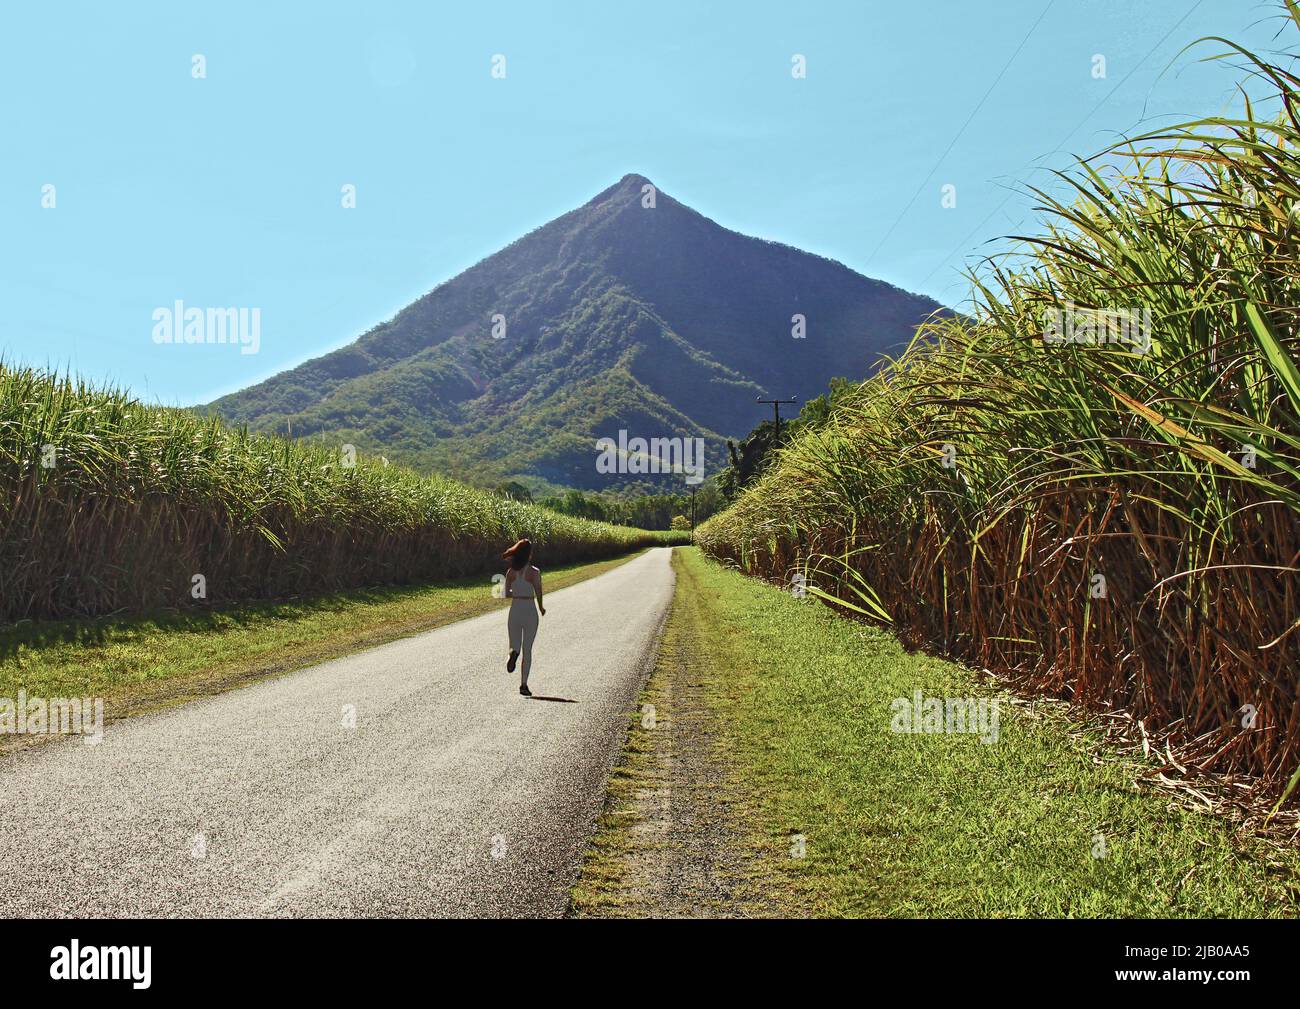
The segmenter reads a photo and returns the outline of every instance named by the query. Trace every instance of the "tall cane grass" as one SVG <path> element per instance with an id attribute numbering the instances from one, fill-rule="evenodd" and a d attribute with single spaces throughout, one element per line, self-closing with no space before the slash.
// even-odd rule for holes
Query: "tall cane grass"
<path id="1" fill-rule="evenodd" d="M 542 563 L 583 562 L 666 540 L 661 535 L 574 518 L 362 457 L 352 466 L 339 447 L 257 436 L 181 410 L 143 406 L 122 393 L 35 371 L 0 366 L 0 621 L 83 616 L 194 604 L 195 575 L 203 575 L 205 599 L 216 602 L 292 596 L 345 588 L 458 577 L 495 570 L 502 547 L 522 535 L 535 540 Z"/>
<path id="2" fill-rule="evenodd" d="M 703 548 L 758 575 L 785 580 L 798 570 L 816 595 L 896 627 L 904 637 L 1087 705 L 1119 705 L 1174 735 L 1199 769 L 1246 773 L 1279 794 L 1300 761 L 1300 377 L 1296 363 L 1300 306 L 1300 77 L 1245 50 L 1220 39 L 1253 81 L 1268 83 L 1270 114 L 1249 100 L 1243 119 L 1207 119 L 1132 138 L 1058 177 L 1070 188 L 1066 199 L 1038 190 L 1044 226 L 971 274 L 974 310 L 963 318 L 934 318 L 902 357 L 846 398 L 829 423 L 794 442 L 759 484 L 697 532 Z M 1150 326 L 1108 335 L 1119 342 L 1061 342 L 1063 318 L 1114 312 Z M 1300 28 L 1300 10 L 1288 2 L 1287 14 Z"/>

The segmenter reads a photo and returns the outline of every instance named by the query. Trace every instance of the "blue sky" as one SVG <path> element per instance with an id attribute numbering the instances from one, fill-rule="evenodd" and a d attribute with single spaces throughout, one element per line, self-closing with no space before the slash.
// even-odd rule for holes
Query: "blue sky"
<path id="1" fill-rule="evenodd" d="M 1010 187 L 1051 181 L 1041 166 L 1060 167 L 1139 124 L 1223 112 L 1234 102 L 1232 68 L 1177 52 L 1200 35 L 1224 34 L 1260 50 L 1289 45 L 1271 4 L 1231 0 L 937 0 L 921 2 L 547 3 L 369 3 L 365 5 L 179 4 L 31 4 L 5 11 L 0 29 L 0 351 L 7 361 L 65 369 L 170 405 L 204 402 L 348 342 L 442 281 L 633 171 L 725 226 L 839 259 L 856 270 L 955 305 L 966 296 L 957 269 L 988 240 L 1029 227 L 1032 202 Z M 152 342 L 152 311 L 179 299 L 188 305 L 258 307 L 262 318 L 260 351 L 246 355 L 226 346 L 165 346 Z M 957 207 L 940 207 L 940 186 L 957 186 Z M 340 207 L 342 185 L 356 185 L 356 209 Z M 807 58 L 807 78 L 791 77 L 793 54 Z M 504 80 L 490 75 L 495 53 L 506 56 Z M 206 79 L 192 77 L 193 55 L 206 58 Z M 40 206 L 45 185 L 55 186 L 55 208 Z M 1106 78 L 1092 76 L 1096 54 L 1106 58 Z"/>

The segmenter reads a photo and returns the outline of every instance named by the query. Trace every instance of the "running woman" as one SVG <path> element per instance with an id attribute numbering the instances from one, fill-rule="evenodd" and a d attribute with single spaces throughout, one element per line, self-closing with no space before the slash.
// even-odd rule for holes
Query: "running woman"
<path id="1" fill-rule="evenodd" d="M 504 585 L 504 596 L 512 599 L 508 619 L 508 630 L 510 653 L 506 668 L 509 673 L 514 671 L 518 660 L 522 655 L 520 695 L 531 696 L 528 684 L 533 644 L 539 625 L 538 611 L 545 616 L 540 570 L 529 563 L 533 544 L 524 537 L 502 554 L 510 563 Z"/>

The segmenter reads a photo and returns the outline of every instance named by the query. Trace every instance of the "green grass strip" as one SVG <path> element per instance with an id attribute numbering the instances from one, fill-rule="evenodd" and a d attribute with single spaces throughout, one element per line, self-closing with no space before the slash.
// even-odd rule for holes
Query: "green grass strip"
<path id="1" fill-rule="evenodd" d="M 770 853 L 790 913 L 826 916 L 1049 917 L 1294 917 L 1300 888 L 1298 852 L 1234 834 L 1225 820 L 1175 806 L 1169 798 L 1135 786 L 1136 765 L 1104 754 L 1099 732 L 1053 705 L 1014 706 L 1001 694 L 998 742 L 989 745 L 964 734 L 907 734 L 891 731 L 892 702 L 922 690 L 925 697 L 994 696 L 978 674 L 939 658 L 905 652 L 891 635 L 834 615 L 826 606 L 720 567 L 693 548 L 674 550 L 679 588 L 673 619 L 696 624 L 698 677 L 727 725 L 723 746 L 752 802 L 745 811 L 758 845 Z M 805 857 L 791 857 L 795 834 L 804 835 Z M 1101 836 L 1106 855 L 1094 857 Z"/>

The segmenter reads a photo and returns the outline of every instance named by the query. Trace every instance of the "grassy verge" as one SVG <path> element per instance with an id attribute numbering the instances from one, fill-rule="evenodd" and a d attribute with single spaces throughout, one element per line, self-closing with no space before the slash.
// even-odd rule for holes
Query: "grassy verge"
<path id="1" fill-rule="evenodd" d="M 892 702 L 921 690 L 927 698 L 995 696 L 978 674 L 941 659 L 906 652 L 887 634 L 837 617 L 824 606 L 722 568 L 689 548 L 674 554 L 679 585 L 666 641 L 686 634 L 694 649 L 671 660 L 690 663 L 689 679 L 703 691 L 721 729 L 714 745 L 730 769 L 731 795 L 723 796 L 725 811 L 745 824 L 764 889 L 785 913 L 827 916 L 1293 916 L 1300 893 L 1300 854 L 1232 833 L 1225 821 L 1173 806 L 1167 798 L 1135 787 L 1136 766 L 1117 759 L 1097 760 L 1099 734 L 1053 707 L 1031 707 L 1000 696 L 997 742 L 985 745 L 976 735 L 891 732 Z M 635 796 L 643 792 L 652 749 L 670 738 L 633 729 L 630 755 L 616 774 L 615 791 L 574 896 L 577 908 L 625 904 L 637 847 Z M 662 660 L 647 689 L 660 691 L 668 665 Z"/>
<path id="2" fill-rule="evenodd" d="M 642 853 L 643 846 L 636 832 L 647 816 L 640 798 L 666 787 L 657 759 L 653 730 L 641 726 L 646 705 L 652 705 L 657 713 L 667 714 L 659 669 L 651 677 L 638 700 L 638 710 L 631 715 L 627 740 L 621 757 L 611 773 L 604 807 L 586 854 L 581 872 L 571 894 L 569 917 L 635 917 L 639 911 L 644 915 L 655 916 L 633 876 L 634 868 Z M 661 642 L 661 654 L 674 630 L 671 622 Z"/>
<path id="3" fill-rule="evenodd" d="M 198 612 L 162 614 L 155 617 L 19 624 L 0 631 L 0 697 L 14 697 L 21 687 L 32 697 L 96 696 L 104 698 L 106 717 L 110 720 L 236 687 L 260 678 L 297 669 L 492 610 L 506 604 L 492 596 L 489 579 L 478 577 L 423 586 L 353 591 L 278 603 L 256 603 Z M 545 587 L 549 593 L 601 574 L 632 559 L 640 553 L 604 561 L 547 568 Z M 13 745 L 31 737 L 0 737 L 0 745 Z"/>
<path id="4" fill-rule="evenodd" d="M 716 706 L 721 677 L 701 676 L 698 656 L 709 654 L 705 638 L 715 630 L 698 619 L 694 593 L 677 592 L 659 643 L 655 665 L 631 717 L 625 748 L 611 775 L 605 805 L 571 898 L 569 917 L 754 917 L 781 912 L 773 896 L 781 891 L 769 860 L 747 835 L 749 818 L 739 813 L 747 798 L 731 754 L 717 743 L 725 738 L 725 727 Z"/>

